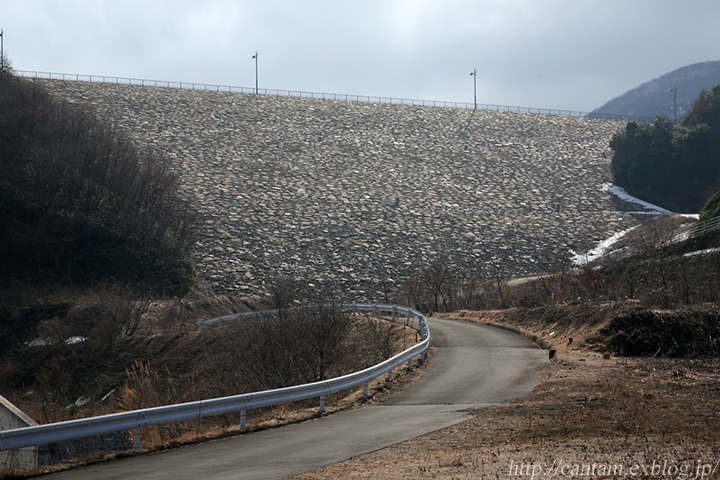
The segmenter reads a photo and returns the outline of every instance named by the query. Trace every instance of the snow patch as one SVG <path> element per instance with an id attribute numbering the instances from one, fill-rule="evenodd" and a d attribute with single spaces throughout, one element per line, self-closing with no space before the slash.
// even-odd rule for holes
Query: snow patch
<path id="1" fill-rule="evenodd" d="M 29 347 L 38 347 L 51 345 L 54 343 L 48 339 L 41 338 L 37 338 L 34 340 L 29 342 L 25 342 L 25 345 Z M 63 342 L 67 345 L 75 345 L 86 341 L 88 337 L 78 336 L 73 336 L 68 338 Z"/>
<path id="2" fill-rule="evenodd" d="M 84 342 L 88 339 L 87 338 L 82 336 L 73 336 L 66 339 L 65 342 L 66 345 L 73 345 Z"/>
<path id="3" fill-rule="evenodd" d="M 720 247 L 714 247 L 716 248 L 704 249 L 706 250 L 700 250 L 686 253 L 682 256 L 687 257 L 711 253 L 718 252 L 720 251 Z"/>
<path id="4" fill-rule="evenodd" d="M 573 264 L 580 266 L 584 265 L 605 255 L 612 250 L 612 246 L 628 233 L 641 225 L 637 225 L 621 232 L 615 234 L 584 254 L 580 254 L 570 249 Z M 626 212 L 635 215 L 662 215 L 672 213 L 671 211 L 637 198 L 627 193 L 624 188 L 608 183 L 601 187 L 609 193 L 614 195 L 624 201 L 641 206 L 647 210 L 640 211 Z M 675 236 L 672 240 L 673 243 L 687 239 L 690 234 L 690 229 Z M 685 254 L 687 256 L 715 251 L 720 251 L 720 249 L 711 249 Z M 683 217 L 695 219 L 699 219 L 699 214 L 681 214 Z"/>
<path id="5" fill-rule="evenodd" d="M 635 212 L 629 212 L 636 214 L 643 214 L 658 215 L 670 213 L 670 211 L 658 206 L 642 200 L 627 193 L 624 188 L 609 183 L 604 185 L 603 184 L 603 189 L 608 192 L 627 202 L 637 204 L 645 208 L 647 211 Z"/>
<path id="6" fill-rule="evenodd" d="M 610 238 L 609 238 L 601 242 L 594 248 L 583 254 L 579 254 L 572 250 L 571 251 L 573 264 L 581 266 L 603 256 L 611 250 L 613 245 L 616 243 L 629 232 L 639 227 L 638 225 L 612 235 Z"/>

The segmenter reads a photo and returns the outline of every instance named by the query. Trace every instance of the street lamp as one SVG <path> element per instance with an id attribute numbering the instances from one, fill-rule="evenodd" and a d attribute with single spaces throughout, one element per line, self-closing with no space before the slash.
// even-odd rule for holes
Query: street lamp
<path id="1" fill-rule="evenodd" d="M 668 91 L 674 93 L 674 123 L 677 124 L 677 88 L 675 85 L 673 88 Z"/>
<path id="2" fill-rule="evenodd" d="M 478 109 L 477 108 L 477 80 L 476 82 L 477 76 L 477 69 L 474 69 L 470 74 L 470 76 L 473 76 L 474 84 L 474 110 Z"/>
<path id="3" fill-rule="evenodd" d="M 255 60 L 255 66 L 256 80 L 255 93 L 257 96 L 258 92 L 258 57 L 259 55 L 257 51 L 254 56 L 251 58 Z"/>

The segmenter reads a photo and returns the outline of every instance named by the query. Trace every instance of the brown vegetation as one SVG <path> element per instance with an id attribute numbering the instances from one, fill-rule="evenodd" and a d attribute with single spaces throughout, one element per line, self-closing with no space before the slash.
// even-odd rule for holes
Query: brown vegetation
<path id="1" fill-rule="evenodd" d="M 294 312 L 283 310 L 276 316 L 256 317 L 198 329 L 196 323 L 198 316 L 211 317 L 247 309 L 247 300 L 226 298 L 166 301 L 131 300 L 120 292 L 107 288 L 74 295 L 75 302 L 47 304 L 44 309 L 7 309 L 7 318 L 18 317 L 31 323 L 23 340 L 36 340 L 32 347 L 15 337 L 5 339 L 10 348 L 0 357 L 0 388 L 5 396 L 32 417 L 43 423 L 264 390 L 321 380 L 366 368 L 408 347 L 415 338 L 414 329 L 369 316 L 348 314 L 330 307 Z M 229 414 L 148 428 L 143 430 L 143 450 L 150 450 L 239 432 L 240 415 Z M 317 399 L 286 405 L 256 409 L 248 412 L 248 430 L 314 417 L 318 411 Z M 327 397 L 329 412 L 351 408 L 364 402 L 356 392 L 341 392 Z M 371 390 L 372 396 L 400 383 L 377 380 Z M 78 458 L 86 458 L 87 452 L 77 451 Z M 123 446 L 131 448 L 128 436 Z"/>
<path id="2" fill-rule="evenodd" d="M 692 253 L 716 247 L 720 242 L 720 230 L 713 230 L 680 242 L 672 242 L 679 228 L 689 223 L 688 219 L 675 215 L 668 215 L 646 223 L 621 239 L 610 254 L 581 266 L 574 266 L 568 261 L 549 266 L 546 274 L 517 279 L 508 278 L 500 268 L 485 272 L 454 268 L 441 257 L 426 265 L 419 266 L 397 294 L 397 301 L 424 312 L 449 312 L 463 309 L 474 310 L 504 309 L 510 307 L 534 307 L 552 305 L 634 301 L 646 308 L 667 308 L 720 302 L 720 250 L 697 254 Z"/>

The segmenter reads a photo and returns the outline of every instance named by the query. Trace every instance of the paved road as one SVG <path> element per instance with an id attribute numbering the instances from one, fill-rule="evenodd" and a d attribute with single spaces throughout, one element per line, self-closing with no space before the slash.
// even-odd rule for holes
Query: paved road
<path id="1" fill-rule="evenodd" d="M 154 454 L 136 457 L 52 475 L 51 479 L 124 479 L 132 478 L 153 479 L 278 479 L 331 464 L 458 423 L 469 417 L 466 408 L 508 401 L 529 393 L 534 385 L 538 366 L 546 361 L 547 353 L 525 338 L 496 328 L 446 320 L 430 319 L 431 342 L 436 352 L 426 372 L 406 389 L 375 405 L 302 423 Z"/>

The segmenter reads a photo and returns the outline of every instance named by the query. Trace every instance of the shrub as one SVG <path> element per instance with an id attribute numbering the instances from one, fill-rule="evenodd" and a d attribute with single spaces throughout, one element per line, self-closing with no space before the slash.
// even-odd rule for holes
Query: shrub
<path id="1" fill-rule="evenodd" d="M 620 356 L 636 356 L 682 358 L 720 358 L 720 313 L 715 309 L 683 309 L 672 311 L 653 311 L 647 310 L 621 315 L 615 318 L 597 334 L 597 338 L 612 354 Z"/>

